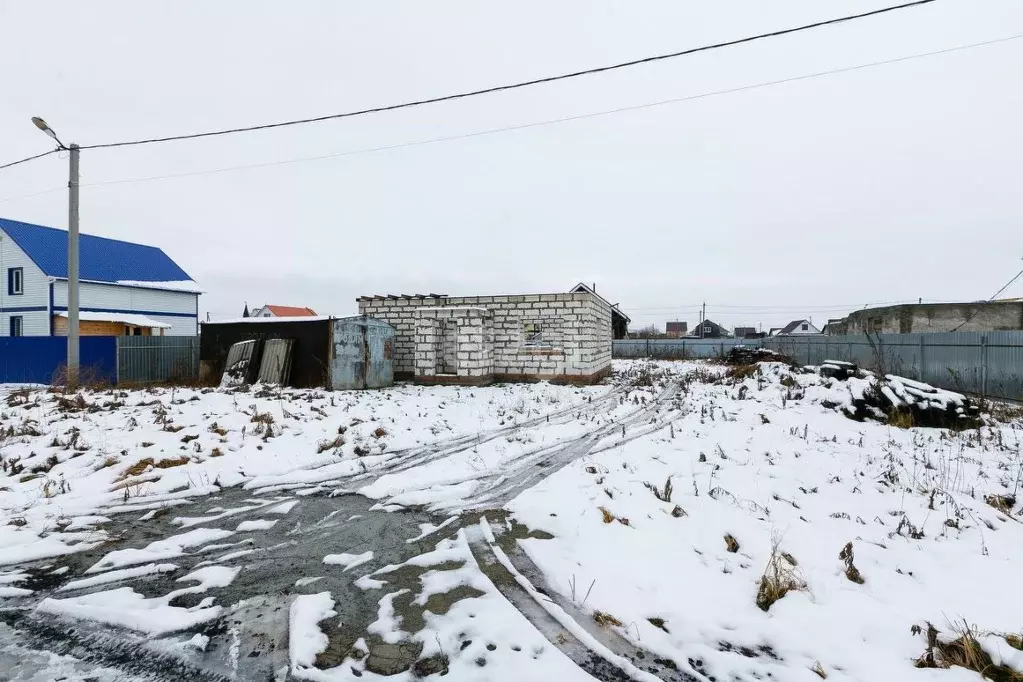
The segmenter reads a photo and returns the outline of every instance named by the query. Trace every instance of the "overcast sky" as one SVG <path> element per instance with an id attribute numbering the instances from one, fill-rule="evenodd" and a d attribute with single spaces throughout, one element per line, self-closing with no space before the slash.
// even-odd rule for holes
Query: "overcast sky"
<path id="1" fill-rule="evenodd" d="M 818 323 L 875 301 L 985 299 L 1023 267 L 1023 40 L 754 90 L 539 127 L 363 154 L 338 154 L 638 105 L 1023 34 L 1023 4 L 1017 0 L 940 0 L 932 5 L 752 44 L 532 88 L 348 120 L 205 140 L 82 152 L 81 231 L 160 246 L 206 289 L 199 308 L 214 318 L 239 316 L 244 303 L 304 305 L 335 315 L 353 314 L 360 294 L 434 292 L 464 295 L 561 291 L 585 280 L 642 324 L 697 319 L 695 304 L 707 301 L 709 317 L 726 325 L 774 325 L 809 315 Z M 0 0 L 0 163 L 47 150 L 51 144 L 28 120 L 41 115 L 67 141 L 88 144 L 256 124 L 382 105 L 592 67 L 793 26 L 895 3 L 839 0 L 648 1 L 532 0 L 504 3 L 424 1 L 319 2 L 27 2 Z M 67 228 L 67 158 L 55 156 L 0 172 L 0 216 Z M 324 156 L 331 158 L 158 180 L 87 185 Z M 1023 281 L 1003 295 L 1023 296 Z"/>

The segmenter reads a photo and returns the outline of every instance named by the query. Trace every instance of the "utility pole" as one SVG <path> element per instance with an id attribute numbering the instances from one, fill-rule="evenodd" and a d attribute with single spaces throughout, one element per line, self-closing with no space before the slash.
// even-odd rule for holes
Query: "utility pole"
<path id="1" fill-rule="evenodd" d="M 67 387 L 73 389 L 78 388 L 80 355 L 79 351 L 79 183 L 79 145 L 71 143 L 69 147 L 70 157 L 68 256 L 68 329 L 67 352 Z"/>
<path id="2" fill-rule="evenodd" d="M 700 339 L 704 338 L 704 323 L 706 320 L 706 304 L 707 303 L 703 302 L 702 307 L 700 329 Z"/>
<path id="3" fill-rule="evenodd" d="M 42 118 L 32 117 L 33 124 L 57 142 L 58 149 L 68 151 L 70 156 L 69 186 L 69 216 L 67 258 L 67 301 L 68 315 L 66 384 L 69 389 L 77 389 L 80 375 L 79 368 L 79 185 L 79 161 L 80 147 L 74 144 L 65 145 Z"/>

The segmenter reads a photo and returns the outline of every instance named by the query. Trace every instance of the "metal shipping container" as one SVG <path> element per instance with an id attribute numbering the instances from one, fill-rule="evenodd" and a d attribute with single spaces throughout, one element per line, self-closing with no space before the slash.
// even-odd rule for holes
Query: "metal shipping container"
<path id="1" fill-rule="evenodd" d="M 382 321 L 366 316 L 355 316 L 333 320 L 330 362 L 330 375 L 331 387 L 336 390 L 378 388 L 392 385 L 394 378 L 392 355 L 395 333 L 394 328 Z"/>

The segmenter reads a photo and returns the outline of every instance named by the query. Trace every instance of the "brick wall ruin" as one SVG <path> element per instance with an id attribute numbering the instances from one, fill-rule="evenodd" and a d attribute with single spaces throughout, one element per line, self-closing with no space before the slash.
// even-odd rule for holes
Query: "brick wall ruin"
<path id="1" fill-rule="evenodd" d="M 427 382 L 484 383 L 490 381 L 543 380 L 577 383 L 594 382 L 610 373 L 611 355 L 611 308 L 606 302 L 590 293 L 567 293 L 472 297 L 431 297 L 419 296 L 363 297 L 358 300 L 359 312 L 389 323 L 396 331 L 393 359 L 396 378 L 414 378 Z M 455 343 L 455 367 L 443 364 L 445 343 Z M 453 325 L 455 330 L 444 333 L 445 325 Z"/>

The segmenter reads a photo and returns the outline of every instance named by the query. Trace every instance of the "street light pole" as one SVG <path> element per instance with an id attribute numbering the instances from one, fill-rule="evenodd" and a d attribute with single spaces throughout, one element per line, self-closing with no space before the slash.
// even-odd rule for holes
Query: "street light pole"
<path id="1" fill-rule="evenodd" d="M 69 182 L 69 215 L 67 265 L 67 280 L 68 284 L 67 299 L 68 316 L 66 384 L 68 388 L 77 388 L 80 376 L 79 329 L 79 157 L 80 147 L 76 144 L 65 145 L 42 118 L 32 117 L 33 124 L 57 142 L 58 149 L 69 151 L 70 157 Z"/>
<path id="2" fill-rule="evenodd" d="M 67 386 L 72 389 L 77 388 L 79 379 L 79 236 L 79 145 L 71 143 L 69 147 L 70 157 L 69 196 L 68 266 L 68 326 L 67 349 Z"/>

